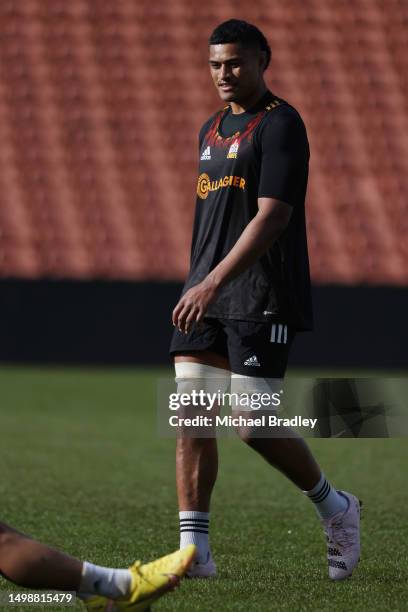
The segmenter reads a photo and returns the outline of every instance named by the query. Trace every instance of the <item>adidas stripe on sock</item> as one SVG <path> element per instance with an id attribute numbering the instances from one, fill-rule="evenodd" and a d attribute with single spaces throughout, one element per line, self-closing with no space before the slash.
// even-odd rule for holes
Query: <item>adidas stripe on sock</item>
<path id="1" fill-rule="evenodd" d="M 198 547 L 196 560 L 199 562 L 206 562 L 209 554 L 209 538 L 208 534 L 209 526 L 209 513 L 196 511 L 179 511 L 180 533 L 180 548 L 183 548 L 190 544 L 194 544 Z"/>
<path id="2" fill-rule="evenodd" d="M 320 479 L 316 486 L 309 491 L 303 491 L 311 500 L 315 505 L 317 512 L 322 519 L 328 519 L 340 512 L 344 512 L 348 507 L 347 499 L 342 495 L 337 492 L 337 490 L 332 487 L 323 474 L 322 474 Z"/>

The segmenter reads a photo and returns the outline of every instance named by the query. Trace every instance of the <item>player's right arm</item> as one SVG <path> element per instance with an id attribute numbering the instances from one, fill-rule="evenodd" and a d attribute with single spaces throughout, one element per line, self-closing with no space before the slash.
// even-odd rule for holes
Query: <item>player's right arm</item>
<path id="1" fill-rule="evenodd" d="M 202 282 L 189 289 L 182 297 L 173 311 L 173 322 L 183 333 L 188 333 L 192 323 L 199 323 L 203 318 L 210 304 L 216 299 L 219 289 L 249 267 L 271 247 L 285 229 L 290 219 L 298 190 L 307 168 L 309 153 L 306 134 L 302 121 L 295 111 L 278 113 L 263 131 L 261 142 L 262 151 L 260 180 L 258 194 L 258 212 L 246 227 L 237 241 L 230 251 Z"/>

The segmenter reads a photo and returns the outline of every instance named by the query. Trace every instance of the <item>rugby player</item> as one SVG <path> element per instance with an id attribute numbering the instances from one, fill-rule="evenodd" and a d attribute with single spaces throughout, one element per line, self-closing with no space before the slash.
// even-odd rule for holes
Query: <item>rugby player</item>
<path id="1" fill-rule="evenodd" d="M 194 545 L 188 545 L 183 549 L 144 565 L 138 561 L 128 569 L 116 569 L 98 566 L 88 562 L 83 562 L 64 553 L 49 547 L 21 533 L 4 523 L 0 523 L 0 574 L 17 585 L 34 589 L 48 589 L 60 591 L 76 591 L 78 596 L 89 610 L 147 610 L 152 602 L 175 587 L 194 559 L 196 549 Z"/>
<path id="2" fill-rule="evenodd" d="M 264 80 L 264 72 L 270 63 L 271 51 L 265 36 L 255 26 L 239 20 L 229 20 L 216 27 L 209 40 L 209 64 L 212 80 L 225 107 L 207 120 L 199 134 L 199 173 L 190 270 L 180 299 L 173 312 L 174 331 L 170 351 L 174 358 L 179 392 L 187 392 L 210 384 L 238 393 L 280 390 L 295 333 L 312 329 L 312 311 L 305 220 L 305 198 L 308 176 L 309 146 L 304 123 L 294 107 L 268 90 Z M 252 429 L 239 430 L 242 440 L 292 481 L 314 504 L 327 536 L 327 558 L 330 579 L 340 580 L 351 575 L 360 555 L 360 503 L 355 496 L 345 491 L 337 491 L 325 477 L 304 441 L 291 430 L 281 437 L 259 437 Z M 197 558 L 187 575 L 199 577 L 215 576 L 216 568 L 209 545 L 210 500 L 218 469 L 216 438 L 182 436 L 177 441 L 176 461 L 181 547 L 194 542 L 198 548 Z"/>

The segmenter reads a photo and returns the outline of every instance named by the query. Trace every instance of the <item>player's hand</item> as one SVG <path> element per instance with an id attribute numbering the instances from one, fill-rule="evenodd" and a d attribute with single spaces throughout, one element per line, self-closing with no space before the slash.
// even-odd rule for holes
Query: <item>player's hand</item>
<path id="1" fill-rule="evenodd" d="M 186 334 L 190 331 L 192 324 L 201 322 L 208 308 L 209 304 L 215 300 L 217 288 L 212 280 L 206 278 L 200 283 L 189 289 L 182 297 L 174 309 L 172 315 L 173 325 L 178 327 L 180 331 Z"/>

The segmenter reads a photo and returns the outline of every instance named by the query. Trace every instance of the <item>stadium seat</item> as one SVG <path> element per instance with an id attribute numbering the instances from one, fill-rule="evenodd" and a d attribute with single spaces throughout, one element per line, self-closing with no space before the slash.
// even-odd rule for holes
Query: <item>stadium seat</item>
<path id="1" fill-rule="evenodd" d="M 201 4 L 183 0 L 157 4 L 148 0 L 90 3 L 85 0 L 3 1 L 0 8 L 2 31 L 0 50 L 4 68 L 0 76 L 0 185 L 3 194 L 0 215 L 0 276 L 25 277 L 182 279 L 188 264 L 197 167 L 197 131 L 208 116 L 221 105 L 208 75 L 206 49 L 208 34 L 216 23 L 230 16 L 226 6 L 213 0 Z M 308 198 L 308 223 L 312 276 L 317 283 L 406 283 L 408 190 L 405 171 L 408 155 L 406 97 L 408 4 L 402 0 L 384 4 L 361 0 L 352 3 L 288 2 L 271 3 L 264 0 L 251 4 L 237 0 L 234 11 L 259 24 L 271 42 L 274 61 L 266 79 L 271 89 L 294 104 L 305 118 L 311 145 L 311 168 Z"/>

